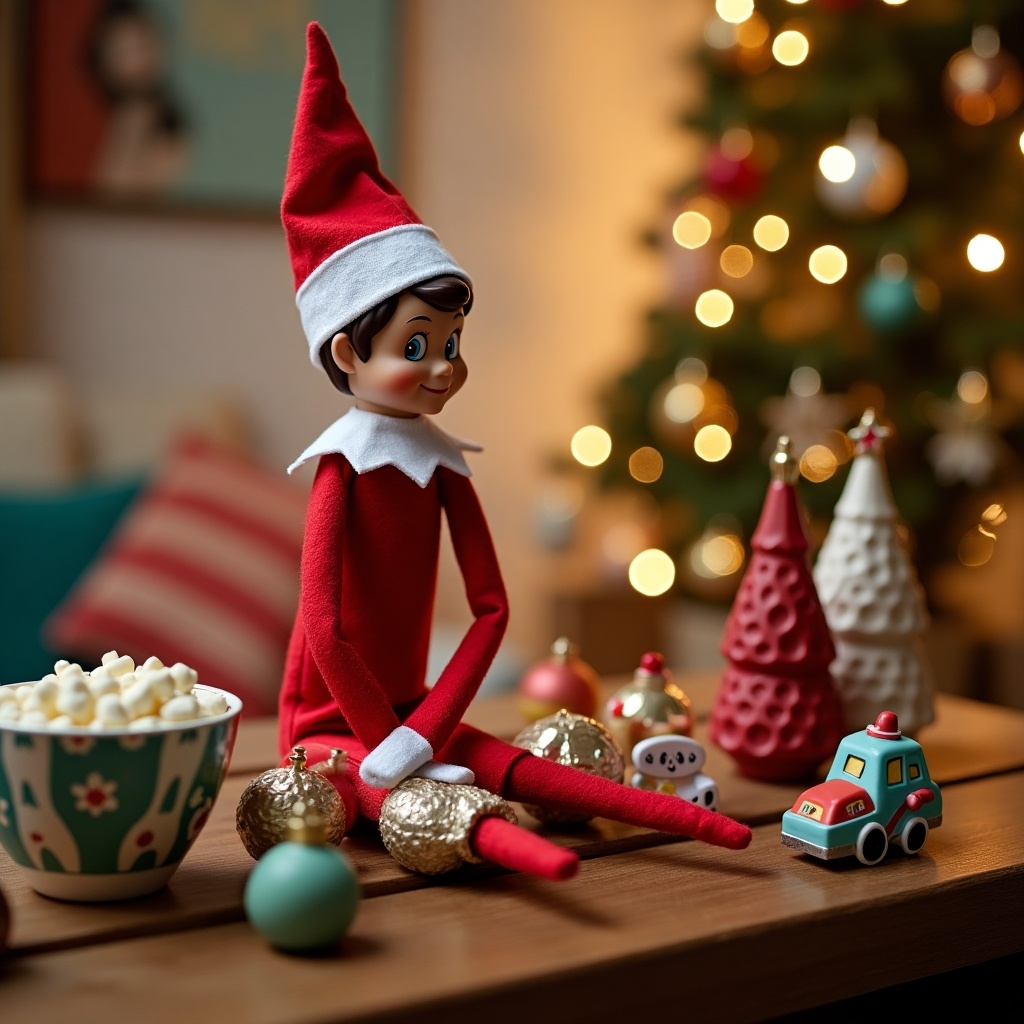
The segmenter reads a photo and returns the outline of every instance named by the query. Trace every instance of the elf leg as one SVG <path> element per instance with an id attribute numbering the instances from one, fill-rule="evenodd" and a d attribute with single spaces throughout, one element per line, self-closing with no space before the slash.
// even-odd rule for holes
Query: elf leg
<path id="1" fill-rule="evenodd" d="M 509 800 L 602 817 L 673 834 L 685 835 L 708 843 L 733 849 L 744 849 L 752 839 L 749 828 L 727 817 L 671 795 L 636 789 L 540 758 L 466 725 L 460 725 L 449 743 L 439 755 L 442 759 L 466 766 L 475 772 L 478 785 Z"/>
<path id="2" fill-rule="evenodd" d="M 579 859 L 576 854 L 514 824 L 489 807 L 486 812 L 472 813 L 467 821 L 466 856 L 453 859 L 450 866 L 454 867 L 468 858 L 488 861 L 512 870 L 552 880 L 562 880 L 572 877 L 578 870 Z M 384 804 L 389 792 L 369 786 L 360 778 L 358 769 L 366 750 L 354 737 L 348 735 L 307 737 L 301 741 L 307 751 L 307 763 L 312 767 L 331 758 L 332 749 L 340 748 L 346 751 L 348 770 L 344 775 L 328 776 L 345 804 L 349 831 L 359 813 L 372 821 L 380 821 Z M 414 817 L 418 812 L 417 802 L 430 798 L 430 794 L 458 798 L 463 787 L 420 780 L 406 780 L 413 783 L 414 796 L 408 798 L 401 786 L 390 792 L 400 795 L 391 801 L 392 807 L 403 805 Z M 465 800 L 454 799 L 452 813 L 465 812 Z M 465 787 L 467 796 L 472 791 L 480 792 L 476 787 Z M 416 864 L 405 864 L 415 870 L 421 870 Z"/>

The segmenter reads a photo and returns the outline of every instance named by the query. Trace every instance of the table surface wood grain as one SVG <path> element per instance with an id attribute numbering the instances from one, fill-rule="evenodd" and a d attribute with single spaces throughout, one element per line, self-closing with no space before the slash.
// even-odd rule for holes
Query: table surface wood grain
<path id="1" fill-rule="evenodd" d="M 245 923 L 241 892 L 253 863 L 236 835 L 233 812 L 250 778 L 278 761 L 273 719 L 243 721 L 229 771 L 210 820 L 170 883 L 157 894 L 121 903 L 82 905 L 49 900 L 34 893 L 0 850 L 0 884 L 12 908 L 10 951 L 0 967 L 0 1018 L 5 1024 L 74 1017 L 77 1022 L 105 1021 L 144 1008 L 147 1021 L 296 1022 L 405 1019 L 520 1020 L 531 1005 L 541 1020 L 623 1020 L 639 1012 L 681 1005 L 723 1021 L 761 1020 L 1024 950 L 1024 712 L 939 694 L 936 721 L 919 732 L 934 778 L 944 787 L 944 822 L 916 858 L 895 851 L 877 868 L 805 858 L 780 845 L 778 821 L 804 786 L 757 783 L 743 777 L 707 739 L 706 722 L 717 678 L 698 674 L 680 679 L 695 704 L 698 736 L 709 750 L 706 770 L 719 782 L 722 811 L 754 827 L 752 847 L 739 853 L 600 820 L 576 829 L 541 826 L 523 811 L 521 822 L 580 852 L 584 862 L 576 880 L 550 884 L 487 866 L 467 867 L 438 881 L 411 874 L 396 866 L 370 831 L 343 841 L 359 872 L 364 898 L 350 933 L 330 956 L 298 957 L 275 952 Z M 478 701 L 469 720 L 499 735 L 511 737 L 523 726 L 511 695 Z"/>

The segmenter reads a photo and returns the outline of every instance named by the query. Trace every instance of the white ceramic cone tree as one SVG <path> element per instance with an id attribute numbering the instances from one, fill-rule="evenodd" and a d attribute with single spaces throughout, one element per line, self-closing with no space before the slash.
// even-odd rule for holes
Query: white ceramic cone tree
<path id="1" fill-rule="evenodd" d="M 897 531 L 898 518 L 882 456 L 882 442 L 890 431 L 876 422 L 874 410 L 866 410 L 859 425 L 848 433 L 856 448 L 848 478 L 814 568 L 814 580 L 838 654 L 830 669 L 844 705 L 847 729 L 855 731 L 874 721 L 881 711 L 895 711 L 903 731 L 911 735 L 934 719 L 932 677 L 921 639 L 929 621 L 923 591 Z"/>

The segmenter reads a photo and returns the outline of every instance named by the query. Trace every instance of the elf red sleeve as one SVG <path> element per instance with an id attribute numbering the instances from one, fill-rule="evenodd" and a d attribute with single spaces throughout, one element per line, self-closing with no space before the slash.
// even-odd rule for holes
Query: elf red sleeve
<path id="1" fill-rule="evenodd" d="M 433 688 L 405 723 L 425 738 L 436 753 L 446 744 L 478 690 L 503 638 L 508 618 L 507 600 L 503 581 L 487 523 L 473 487 L 468 478 L 443 468 L 438 468 L 439 491 L 447 519 L 453 547 L 463 578 L 474 621 Z"/>
<path id="2" fill-rule="evenodd" d="M 307 513 L 301 565 L 301 602 L 307 641 L 317 667 L 354 734 L 366 748 L 372 749 L 390 734 L 400 723 L 381 685 L 352 645 L 342 636 L 340 616 L 343 571 L 342 540 L 345 535 L 349 491 L 354 473 L 347 461 L 339 458 L 322 458 L 313 484 Z"/>

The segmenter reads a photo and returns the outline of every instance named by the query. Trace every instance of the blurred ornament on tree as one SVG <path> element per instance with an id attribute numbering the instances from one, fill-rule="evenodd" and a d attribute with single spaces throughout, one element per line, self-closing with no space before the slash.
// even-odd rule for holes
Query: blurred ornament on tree
<path id="1" fill-rule="evenodd" d="M 877 422 L 873 408 L 866 410 L 858 426 L 849 435 L 855 446 L 855 456 L 834 517 L 814 567 L 814 578 L 837 650 L 831 673 L 844 704 L 846 729 L 851 731 L 873 721 L 881 711 L 893 710 L 908 733 L 914 734 L 934 719 L 932 676 L 920 637 L 929 623 L 923 591 L 897 530 L 897 515 L 882 457 L 882 443 L 890 431 Z"/>
<path id="2" fill-rule="evenodd" d="M 921 318 L 922 310 L 913 278 L 909 274 L 905 258 L 895 253 L 887 253 L 880 260 L 875 272 L 862 282 L 857 298 L 858 308 L 866 323 L 880 333 L 893 333 L 905 330 Z"/>
<path id="3" fill-rule="evenodd" d="M 1017 59 L 1001 48 L 999 33 L 992 25 L 980 25 L 973 30 L 971 46 L 954 54 L 944 69 L 942 83 L 943 97 L 951 110 L 966 124 L 979 126 L 1003 119 L 1016 111 L 1024 97 L 1024 74 Z"/>
<path id="4" fill-rule="evenodd" d="M 925 452 L 934 469 L 937 480 L 946 485 L 963 483 L 977 488 L 992 479 L 1000 462 L 1011 462 L 1014 454 L 1001 439 L 1000 432 L 1018 416 L 1011 402 L 993 402 L 988 379 L 978 370 L 969 370 L 960 376 L 954 397 L 947 402 L 934 398 L 929 402 L 928 415 L 939 431 L 927 443 Z"/>
<path id="5" fill-rule="evenodd" d="M 843 709 L 828 669 L 835 652 L 807 561 L 808 542 L 804 526 L 804 514 L 795 489 L 797 465 L 788 437 L 780 438 L 771 460 L 772 475 L 759 523 L 752 539 L 753 555 L 726 623 L 721 649 L 729 664 L 717 689 L 710 722 L 710 739 L 733 758 L 742 774 L 764 780 L 796 781 L 809 777 L 834 751 L 844 734 Z"/>
<path id="6" fill-rule="evenodd" d="M 530 667 L 519 681 L 517 692 L 517 707 L 525 720 L 533 722 L 554 714 L 562 709 L 584 716 L 593 716 L 596 712 L 600 683 L 597 671 L 580 657 L 578 647 L 565 637 L 559 637 L 552 646 L 550 657 Z"/>
<path id="7" fill-rule="evenodd" d="M 624 757 L 628 760 L 636 743 L 651 736 L 676 734 L 688 736 L 692 734 L 693 724 L 692 704 L 686 693 L 671 680 L 671 674 L 666 670 L 663 655 L 656 652 L 648 652 L 643 655 L 630 683 L 616 691 L 607 701 L 604 711 L 604 721 Z"/>
<path id="8" fill-rule="evenodd" d="M 893 210 L 903 200 L 907 187 L 908 174 L 906 161 L 895 145 L 879 137 L 876 123 L 869 119 L 855 119 L 850 125 L 845 136 L 827 147 L 819 160 L 819 172 L 815 178 L 816 192 L 823 205 L 837 216 L 853 219 L 864 219 L 882 216 Z"/>
<path id="9" fill-rule="evenodd" d="M 771 397 L 764 400 L 761 409 L 761 420 L 771 429 L 770 444 L 773 448 L 781 435 L 789 438 L 792 454 L 797 459 L 815 444 L 827 444 L 830 433 L 844 426 L 850 417 L 848 400 L 843 396 L 824 393 L 820 373 L 811 366 L 799 366 L 791 374 L 786 394 L 783 398 Z"/>
<path id="10" fill-rule="evenodd" d="M 624 780 L 625 765 L 622 753 L 608 729 L 593 718 L 583 714 L 577 714 L 564 710 L 540 719 L 520 731 L 513 741 L 514 745 L 530 751 L 533 755 L 620 783 Z M 541 822 L 553 824 L 581 824 L 590 820 L 590 816 L 524 804 L 526 811 Z"/>
<path id="11" fill-rule="evenodd" d="M 706 188 L 718 195 L 733 202 L 744 203 L 751 201 L 761 192 L 764 184 L 764 174 L 749 155 L 739 158 L 729 154 L 720 145 L 711 149 L 705 160 L 704 167 L 704 182 Z"/>

